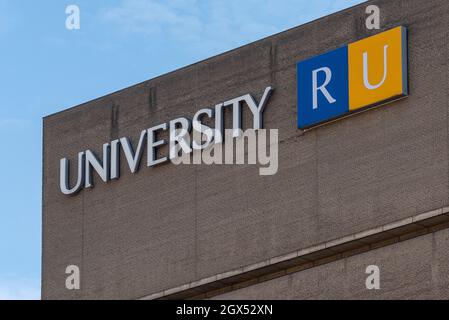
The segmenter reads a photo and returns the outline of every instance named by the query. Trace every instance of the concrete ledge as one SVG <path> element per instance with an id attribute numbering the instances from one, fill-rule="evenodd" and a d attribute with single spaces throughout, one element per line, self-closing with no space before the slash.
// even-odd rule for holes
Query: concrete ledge
<path id="1" fill-rule="evenodd" d="M 437 231 L 449 227 L 449 207 L 444 207 L 407 218 L 388 224 L 336 239 L 263 261 L 176 287 L 167 289 L 141 298 L 145 300 L 160 299 L 203 299 L 265 281 L 341 259 L 357 254 Z"/>

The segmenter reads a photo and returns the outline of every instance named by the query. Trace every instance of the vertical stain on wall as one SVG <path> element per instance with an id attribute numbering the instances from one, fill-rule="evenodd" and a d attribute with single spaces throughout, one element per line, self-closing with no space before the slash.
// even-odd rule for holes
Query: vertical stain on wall
<path id="1" fill-rule="evenodd" d="M 111 109 L 111 130 L 110 135 L 111 141 L 118 138 L 119 136 L 119 121 L 118 123 L 119 115 L 119 106 L 117 103 L 113 103 Z"/>
<path id="2" fill-rule="evenodd" d="M 277 46 L 274 44 L 272 44 L 270 48 L 270 55 L 269 53 L 270 61 L 270 77 L 271 83 L 275 83 L 276 73 L 276 60 Z"/>
<path id="3" fill-rule="evenodd" d="M 368 34 L 365 24 L 365 16 L 364 11 L 360 16 L 355 19 L 354 20 L 354 28 L 357 40 L 358 39 L 364 37 Z"/>
<path id="4" fill-rule="evenodd" d="M 151 114 L 155 112 L 157 109 L 157 105 L 156 88 L 154 87 L 149 87 L 148 94 L 148 114 L 150 118 L 151 116 Z"/>

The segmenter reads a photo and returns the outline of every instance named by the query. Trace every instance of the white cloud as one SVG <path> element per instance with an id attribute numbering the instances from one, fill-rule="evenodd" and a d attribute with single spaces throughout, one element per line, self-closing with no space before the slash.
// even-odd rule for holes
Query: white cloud
<path id="1" fill-rule="evenodd" d="M 103 11 L 103 15 L 108 21 L 119 24 L 128 31 L 143 33 L 149 35 L 153 35 L 163 33 L 168 33 L 174 35 L 178 34 L 187 35 L 186 31 L 190 34 L 196 34 L 201 31 L 202 23 L 189 9 L 188 2 L 194 6 L 195 1 L 186 1 L 185 9 L 176 1 L 161 2 L 151 0 L 147 1 L 143 0 L 124 0 L 119 6 L 107 9 Z"/>
<path id="2" fill-rule="evenodd" d="M 168 43 L 194 50 L 206 46 L 211 52 L 225 50 L 247 43 L 300 24 L 360 2 L 362 0 L 318 0 L 314 1 L 282 0 L 215 0 L 211 1 L 201 0 L 122 0 L 117 6 L 104 8 L 101 13 L 103 20 L 112 25 L 117 27 L 128 35 L 143 35 L 154 40 L 162 39 Z"/>
<path id="3" fill-rule="evenodd" d="M 168 41 L 176 41 L 189 46 L 199 46 L 207 45 L 221 49 L 237 45 L 243 42 L 252 41 L 264 36 L 278 31 L 278 27 L 266 21 L 265 17 L 257 13 L 262 7 L 256 0 L 236 1 L 230 0 L 226 1 L 218 0 L 211 1 L 191 0 L 182 1 L 178 0 L 162 1 L 152 0 L 122 0 L 119 6 L 103 9 L 102 16 L 105 21 L 119 27 L 122 31 L 154 37 L 164 38 Z"/>
<path id="4" fill-rule="evenodd" d="M 101 12 L 101 18 L 107 23 L 117 28 L 128 36 L 144 36 L 152 42 L 161 41 L 185 52 L 217 53 L 231 49 L 301 24 L 363 1 L 359 0 L 317 0 L 313 1 L 283 0 L 211 0 L 122 0 L 116 7 L 104 8 Z M 161 46 L 160 42 L 156 45 Z"/>

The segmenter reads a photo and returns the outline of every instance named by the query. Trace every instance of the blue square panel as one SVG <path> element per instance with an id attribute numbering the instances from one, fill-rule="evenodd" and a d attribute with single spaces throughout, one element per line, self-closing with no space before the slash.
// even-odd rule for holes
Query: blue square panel
<path id="1" fill-rule="evenodd" d="M 349 112 L 348 55 L 348 47 L 346 46 L 324 54 L 302 61 L 297 64 L 297 89 L 298 127 L 301 129 L 307 128 L 340 116 Z"/>

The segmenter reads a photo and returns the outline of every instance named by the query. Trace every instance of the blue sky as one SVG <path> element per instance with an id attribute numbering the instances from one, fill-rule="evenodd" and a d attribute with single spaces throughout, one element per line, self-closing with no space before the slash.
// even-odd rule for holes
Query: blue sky
<path id="1" fill-rule="evenodd" d="M 0 133 L 2 140 L 0 163 L 2 181 L 0 189 L 0 299 L 40 299 L 41 220 L 41 183 L 42 117 L 126 87 L 292 27 L 362 2 L 361 0 L 111 0 L 55 0 L 35 1 L 0 0 Z M 81 30 L 65 29 L 66 7 L 74 3 L 81 9 Z"/>

